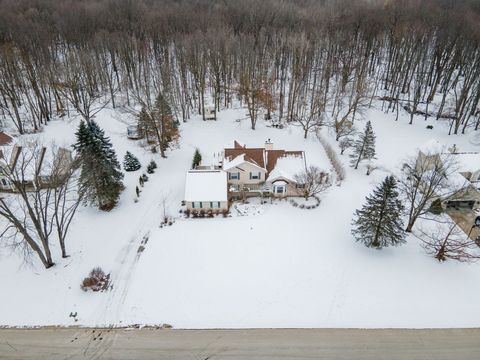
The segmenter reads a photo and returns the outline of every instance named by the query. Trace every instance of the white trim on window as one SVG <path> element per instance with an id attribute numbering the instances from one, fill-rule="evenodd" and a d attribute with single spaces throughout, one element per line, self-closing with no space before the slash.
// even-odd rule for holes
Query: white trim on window
<path id="1" fill-rule="evenodd" d="M 220 202 L 216 201 L 214 202 L 210 202 L 210 208 L 215 209 L 221 208 L 220 207 Z"/>
<path id="2" fill-rule="evenodd" d="M 228 179 L 231 180 L 239 180 L 240 178 L 240 172 L 229 172 L 228 175 Z"/>
<path id="3" fill-rule="evenodd" d="M 202 208 L 203 206 L 202 202 L 192 202 L 192 208 Z"/>
<path id="4" fill-rule="evenodd" d="M 261 178 L 261 172 L 250 172 L 250 179 L 253 180 L 260 180 Z"/>

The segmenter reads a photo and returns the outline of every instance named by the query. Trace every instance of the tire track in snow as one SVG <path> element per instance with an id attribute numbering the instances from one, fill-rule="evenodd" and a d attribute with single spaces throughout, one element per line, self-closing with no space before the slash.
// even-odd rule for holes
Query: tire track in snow
<path id="1" fill-rule="evenodd" d="M 154 227 L 157 221 L 160 221 L 159 217 L 151 215 L 161 213 L 156 209 L 160 207 L 156 200 L 152 200 L 144 209 L 139 216 L 140 221 L 132 232 L 133 234 L 128 242 L 119 252 L 116 259 L 117 266 L 111 271 L 110 276 L 111 285 L 113 288 L 109 290 L 106 298 L 99 310 L 97 319 L 103 319 L 96 325 L 116 327 L 118 324 L 133 276 L 136 266 L 141 255 L 140 247 L 145 246 L 149 239 L 150 229 Z"/>

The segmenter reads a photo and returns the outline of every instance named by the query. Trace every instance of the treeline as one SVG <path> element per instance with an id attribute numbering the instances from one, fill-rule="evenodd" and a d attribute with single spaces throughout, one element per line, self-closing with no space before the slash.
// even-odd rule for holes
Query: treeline
<path id="1" fill-rule="evenodd" d="M 352 124 L 375 99 L 381 99 L 384 110 L 398 112 L 402 107 L 412 115 L 419 114 L 448 120 L 452 135 L 480 127 L 480 6 L 478 1 L 418 0 L 381 1 L 313 0 L 184 0 L 0 0 L 0 119 L 5 127 L 13 125 L 19 133 L 38 130 L 55 116 L 63 116 L 73 109 L 87 121 L 106 103 L 114 107 L 119 103 L 153 109 L 157 95 L 161 93 L 171 105 L 178 120 L 187 121 L 193 113 L 205 114 L 205 108 L 210 102 L 216 111 L 232 106 L 233 99 L 246 103 L 253 130 L 259 114 L 269 117 L 273 110 L 281 121 L 294 121 L 303 127 L 305 134 L 324 124 L 331 125 L 337 134 L 337 140 L 351 133 Z"/>

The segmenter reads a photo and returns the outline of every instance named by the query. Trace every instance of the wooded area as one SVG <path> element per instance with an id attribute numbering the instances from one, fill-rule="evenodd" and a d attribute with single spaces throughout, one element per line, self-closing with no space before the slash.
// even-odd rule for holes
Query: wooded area
<path id="1" fill-rule="evenodd" d="M 254 130 L 259 114 L 269 117 L 274 110 L 280 121 L 295 121 L 304 128 L 305 136 L 315 125 L 329 124 L 337 133 L 337 141 L 347 134 L 352 124 L 375 99 L 383 100 L 383 110 L 397 112 L 403 108 L 413 116 L 419 114 L 449 121 L 451 134 L 465 133 L 480 127 L 480 2 L 473 0 L 402 0 L 396 1 L 294 0 L 198 0 L 194 1 L 152 0 L 0 0 L 0 127 L 15 127 L 18 133 L 37 131 L 54 117 L 68 115 L 72 109 L 87 121 L 105 104 L 115 107 L 120 99 L 130 107 L 140 104 L 147 108 L 152 107 L 161 92 L 179 121 L 187 121 L 193 113 L 204 114 L 210 100 L 216 111 L 232 106 L 233 99 L 240 99 L 248 108 L 248 115 Z"/>

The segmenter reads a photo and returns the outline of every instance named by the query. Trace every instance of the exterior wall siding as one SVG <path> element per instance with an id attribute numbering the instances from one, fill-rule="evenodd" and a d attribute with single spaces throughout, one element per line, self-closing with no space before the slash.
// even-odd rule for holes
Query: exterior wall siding
<path id="1" fill-rule="evenodd" d="M 271 187 L 272 195 L 272 196 L 276 197 L 280 197 L 299 196 L 303 196 L 303 189 L 301 189 L 297 188 L 295 184 L 289 183 L 285 185 L 286 187 L 286 192 L 285 192 L 282 194 L 273 193 L 274 185 L 273 183 Z"/>
<path id="2" fill-rule="evenodd" d="M 190 211 L 202 211 L 200 210 L 207 211 L 211 211 L 209 210 L 218 211 L 216 210 L 221 211 L 228 210 L 228 202 L 224 201 L 225 202 L 220 202 L 220 207 L 211 207 L 211 202 L 207 201 L 202 201 L 201 204 L 203 206 L 199 207 L 197 204 L 201 202 L 195 202 L 195 207 L 193 207 L 193 202 L 186 202 L 186 208 Z M 217 203 L 216 201 L 213 203 Z"/>
<path id="3" fill-rule="evenodd" d="M 248 163 L 244 163 L 238 167 L 227 170 L 228 175 L 227 182 L 234 185 L 245 184 L 260 184 L 266 181 L 266 171 Z M 260 179 L 250 179 L 250 173 L 260 173 Z M 230 179 L 230 173 L 239 173 L 240 177 L 239 179 Z"/>

